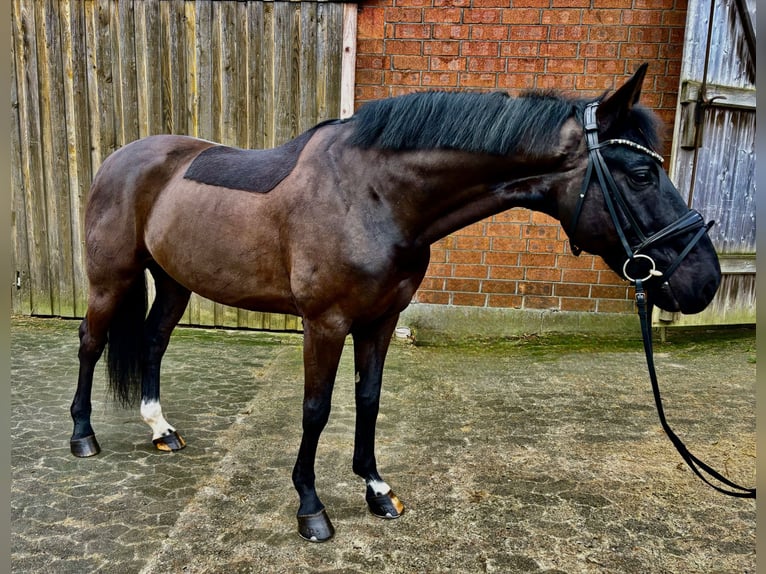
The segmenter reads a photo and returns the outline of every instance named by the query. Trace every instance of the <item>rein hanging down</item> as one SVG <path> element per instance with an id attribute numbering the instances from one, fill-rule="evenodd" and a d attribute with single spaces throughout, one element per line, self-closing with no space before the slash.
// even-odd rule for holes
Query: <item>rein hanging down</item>
<path id="1" fill-rule="evenodd" d="M 623 276 L 635 286 L 635 295 L 647 364 L 657 411 L 662 428 L 686 463 L 697 476 L 714 489 L 726 495 L 742 498 L 756 498 L 756 488 L 747 488 L 736 484 L 694 456 L 671 428 L 666 420 L 654 363 L 651 328 L 651 305 L 644 290 L 644 282 L 654 279 L 660 279 L 667 282 L 683 260 L 697 243 L 714 225 L 714 220 L 706 224 L 699 211 L 691 210 L 661 231 L 646 235 L 619 187 L 612 176 L 600 152 L 601 148 L 610 145 L 624 145 L 641 152 L 662 163 L 663 159 L 659 154 L 637 143 L 622 139 L 615 139 L 599 142 L 596 115 L 598 101 L 586 106 L 584 117 L 584 126 L 589 156 L 589 163 L 570 227 L 573 234 L 576 230 L 588 189 L 595 174 L 603 194 L 606 205 L 627 257 L 623 267 Z M 650 247 L 690 233 L 695 233 L 667 270 L 657 270 L 655 261 L 648 255 L 640 252 Z M 631 247 L 618 214 L 618 209 L 640 242 L 636 247 Z M 649 266 L 644 277 L 631 277 L 630 266 L 638 263 Z M 575 255 L 581 254 L 581 249 L 572 244 L 572 250 Z M 712 483 L 705 475 L 721 483 L 725 488 Z"/>

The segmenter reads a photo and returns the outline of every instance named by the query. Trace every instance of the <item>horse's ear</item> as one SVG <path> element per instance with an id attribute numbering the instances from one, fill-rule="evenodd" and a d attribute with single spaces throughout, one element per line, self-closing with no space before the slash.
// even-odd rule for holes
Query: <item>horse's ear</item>
<path id="1" fill-rule="evenodd" d="M 648 66 L 648 64 L 644 62 L 629 80 L 614 93 L 601 102 L 597 109 L 596 114 L 599 126 L 599 131 L 603 133 L 609 130 L 609 128 L 615 124 L 625 120 L 633 107 L 639 100 L 641 93 L 642 86 Z"/>

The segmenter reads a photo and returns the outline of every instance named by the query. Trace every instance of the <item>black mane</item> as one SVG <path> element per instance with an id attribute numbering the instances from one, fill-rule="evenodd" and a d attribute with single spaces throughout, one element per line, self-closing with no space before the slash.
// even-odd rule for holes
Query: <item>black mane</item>
<path id="1" fill-rule="evenodd" d="M 584 108 L 588 100 L 567 98 L 554 92 L 529 92 L 515 98 L 504 92 L 427 91 L 369 102 L 361 107 L 350 120 L 354 130 L 350 143 L 365 148 L 376 148 L 398 150 L 445 149 L 503 155 L 522 149 L 531 154 L 547 152 L 557 143 L 561 127 L 568 118 L 575 116 L 581 122 Z M 632 118 L 650 146 L 656 144 L 656 128 L 652 113 L 637 105 Z"/>

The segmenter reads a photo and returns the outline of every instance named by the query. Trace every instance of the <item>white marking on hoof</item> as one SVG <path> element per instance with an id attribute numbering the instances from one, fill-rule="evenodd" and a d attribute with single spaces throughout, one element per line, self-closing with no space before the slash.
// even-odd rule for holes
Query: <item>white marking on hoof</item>
<path id="1" fill-rule="evenodd" d="M 378 496 L 386 494 L 391 491 L 391 487 L 383 480 L 376 480 L 367 480 L 366 483 L 368 487 L 372 489 L 375 495 Z"/>
<path id="2" fill-rule="evenodd" d="M 142 401 L 140 409 L 141 415 L 143 419 L 152 429 L 153 435 L 151 440 L 154 440 L 175 432 L 175 428 L 166 421 L 163 415 L 159 401 L 154 400 L 150 401 Z"/>

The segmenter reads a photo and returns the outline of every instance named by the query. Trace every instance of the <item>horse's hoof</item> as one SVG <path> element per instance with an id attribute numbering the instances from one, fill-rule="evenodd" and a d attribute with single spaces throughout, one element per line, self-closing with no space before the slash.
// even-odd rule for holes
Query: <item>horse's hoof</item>
<path id="1" fill-rule="evenodd" d="M 323 542 L 328 540 L 333 537 L 335 530 L 324 508 L 323 509 L 317 513 L 308 515 L 298 516 L 298 533 L 304 539 L 311 542 Z"/>
<path id="2" fill-rule="evenodd" d="M 403 514 L 405 509 L 404 505 L 391 489 L 388 493 L 380 495 L 367 495 L 366 500 L 369 508 L 372 514 L 380 518 L 391 519 L 397 518 Z"/>
<path id="3" fill-rule="evenodd" d="M 100 451 L 100 447 L 94 435 L 90 435 L 85 437 L 77 439 L 70 439 L 70 448 L 71 452 L 74 456 L 83 458 L 97 455 Z"/>
<path id="4" fill-rule="evenodd" d="M 171 433 L 153 440 L 153 443 L 158 450 L 169 452 L 183 449 L 186 445 L 184 440 L 175 430 Z"/>

